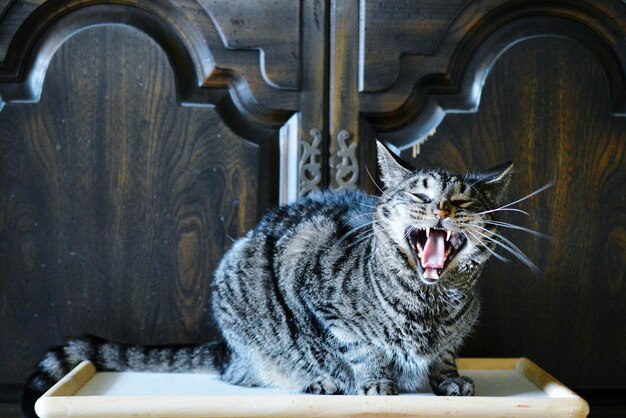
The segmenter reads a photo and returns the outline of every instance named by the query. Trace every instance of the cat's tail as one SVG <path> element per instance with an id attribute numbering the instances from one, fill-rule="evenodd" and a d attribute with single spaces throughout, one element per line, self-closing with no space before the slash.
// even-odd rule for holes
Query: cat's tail
<path id="1" fill-rule="evenodd" d="M 89 336 L 82 338 L 69 340 L 64 346 L 55 347 L 49 351 L 39 363 L 35 371 L 29 378 L 25 387 L 22 400 L 22 412 L 25 417 L 37 417 L 34 408 L 35 401 L 77 365 L 84 360 L 92 361 L 98 371 L 122 371 L 126 370 L 162 372 L 176 372 L 221 370 L 226 361 L 228 353 L 225 342 L 215 342 L 191 346 L 141 346 L 120 344 Z"/>

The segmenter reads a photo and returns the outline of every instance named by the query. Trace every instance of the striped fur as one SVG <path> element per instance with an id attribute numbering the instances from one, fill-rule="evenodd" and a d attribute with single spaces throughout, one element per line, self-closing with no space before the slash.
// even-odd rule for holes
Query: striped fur
<path id="1" fill-rule="evenodd" d="M 219 265 L 213 285 L 213 310 L 232 357 L 223 372 L 223 379 L 237 385 L 270 386 L 317 393 L 372 394 L 397 394 L 398 390 L 415 391 L 429 384 L 438 395 L 472 395 L 474 387 L 469 379 L 459 377 L 455 364 L 455 353 L 477 318 L 479 306 L 475 285 L 479 274 L 492 249 L 469 238 L 435 284 L 425 282 L 407 243 L 407 228 L 441 227 L 462 234 L 466 224 L 489 218 L 479 213 L 497 205 L 508 182 L 510 164 L 485 173 L 461 176 L 442 171 L 409 172 L 396 163 L 383 147 L 379 151 L 379 163 L 386 188 L 379 199 L 359 192 L 324 193 L 276 210 L 233 246 Z M 437 206 L 441 201 L 462 202 L 461 207 L 452 208 L 450 216 L 442 220 L 436 216 Z M 431 203 L 420 203 L 419 195 L 427 195 Z"/>
<path id="2" fill-rule="evenodd" d="M 22 409 L 24 417 L 36 417 L 34 410 L 34 402 L 55 383 L 82 361 L 89 360 L 101 371 L 121 371 L 125 370 L 167 372 L 187 372 L 220 369 L 220 365 L 227 361 L 228 354 L 224 343 L 216 342 L 193 346 L 159 346 L 151 347 L 147 346 L 125 345 L 103 340 L 92 336 L 69 340 L 64 346 L 56 347 L 50 350 L 39 363 L 36 370 L 29 378 L 23 394 Z"/>
<path id="3" fill-rule="evenodd" d="M 478 317 L 479 305 L 475 286 L 482 267 L 493 251 L 493 245 L 482 243 L 467 233 L 467 225 L 490 219 L 491 213 L 481 214 L 498 204 L 508 183 L 510 164 L 482 173 L 462 176 L 439 170 L 411 172 L 398 165 L 385 149 L 379 146 L 379 163 L 385 188 L 379 198 L 356 191 L 338 193 L 326 192 L 311 196 L 295 204 L 279 208 L 265 216 L 256 228 L 234 243 L 217 268 L 213 283 L 213 310 L 223 341 L 193 347 L 153 348 L 126 346 L 90 338 L 75 340 L 49 352 L 29 381 L 23 409 L 30 412 L 35 398 L 84 358 L 91 360 L 101 370 L 128 370 L 179 371 L 219 369 L 225 381 L 238 385 L 272 387 L 315 393 L 344 394 L 394 395 L 401 391 L 415 391 L 429 385 L 439 395 L 473 395 L 472 381 L 458 375 L 455 364 L 456 351 Z M 408 240 L 414 229 L 443 228 L 458 235 L 461 245 L 435 283 L 426 280 Z M 444 218 L 436 214 L 444 203 L 450 214 Z"/>

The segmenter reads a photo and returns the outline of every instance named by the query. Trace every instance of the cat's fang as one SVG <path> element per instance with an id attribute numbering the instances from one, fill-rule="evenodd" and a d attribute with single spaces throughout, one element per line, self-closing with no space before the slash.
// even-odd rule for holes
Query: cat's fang
<path id="1" fill-rule="evenodd" d="M 436 268 L 425 268 L 424 271 L 423 276 L 425 279 L 432 280 L 438 280 L 439 278 L 439 274 Z"/>
<path id="2" fill-rule="evenodd" d="M 446 241 L 449 241 L 451 237 L 452 233 L 449 229 L 446 234 Z"/>
<path id="3" fill-rule="evenodd" d="M 420 258 L 421 259 L 423 255 L 423 249 L 419 242 L 417 241 L 416 240 L 415 247 L 416 252 Z"/>

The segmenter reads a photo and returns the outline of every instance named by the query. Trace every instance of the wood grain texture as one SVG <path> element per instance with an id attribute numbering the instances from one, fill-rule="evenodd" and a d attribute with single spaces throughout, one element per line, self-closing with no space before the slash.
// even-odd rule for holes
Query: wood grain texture
<path id="1" fill-rule="evenodd" d="M 345 141 L 346 147 L 355 144 L 359 153 L 361 151 L 358 115 L 358 76 L 359 52 L 356 47 L 359 38 L 358 15 L 359 11 L 358 2 L 346 0 L 332 0 L 330 14 L 330 60 L 329 127 L 330 139 L 329 143 L 330 163 L 329 186 L 334 189 L 345 188 L 354 188 L 358 185 L 352 180 L 360 178 L 359 173 L 351 172 L 347 175 L 342 175 L 338 168 L 345 160 L 338 154 L 342 153 L 338 138 L 341 131 L 347 132 L 349 138 Z"/>
<path id="2" fill-rule="evenodd" d="M 329 131 L 328 111 L 329 107 L 329 75 L 328 71 L 329 51 L 328 27 L 329 23 L 329 3 L 321 0 L 310 0 L 302 2 L 302 38 L 303 42 L 302 55 L 302 91 L 300 95 L 299 108 L 300 141 L 314 144 L 314 139 L 310 132 L 317 129 L 320 133 L 321 141 L 319 148 L 319 155 L 314 158 L 322 174 L 318 186 L 325 189 L 329 182 L 329 163 L 328 159 Z M 314 173 L 301 173 L 300 182 L 305 178 L 315 178 Z M 303 157 L 303 146 L 300 144 L 299 159 Z"/>
<path id="3" fill-rule="evenodd" d="M 2 3 L 5 3 L 2 9 L 0 24 L 0 59 L 4 61 L 11 40 L 20 26 L 29 14 L 33 12 L 42 0 L 35 2 L 31 1 L 27 2 L 16 0 L 6 0 Z"/>
<path id="4" fill-rule="evenodd" d="M 359 70 L 361 66 L 361 51 L 359 47 L 361 35 L 358 16 L 362 13 L 361 3 L 348 0 L 333 0 L 330 4 L 330 18 L 329 101 L 329 187 L 333 189 L 345 189 L 362 188 L 370 191 L 372 183 L 366 169 L 375 159 L 375 143 L 374 132 L 367 121 L 362 120 L 359 111 L 361 109 L 359 91 Z M 343 142 L 340 138 L 345 133 L 347 138 Z"/>
<path id="5" fill-rule="evenodd" d="M 150 38 L 132 27 L 102 26 L 83 31 L 64 43 L 50 63 L 40 104 L 7 104 L 0 115 L 0 334 L 3 341 L 0 347 L 2 383 L 23 383 L 34 363 L 50 345 L 59 344 L 67 337 L 88 332 L 110 339 L 134 343 L 180 343 L 209 340 L 213 334 L 209 301 L 211 274 L 222 254 L 238 236 L 255 224 L 267 204 L 275 201 L 277 189 L 276 154 L 273 146 L 248 142 L 230 130 L 213 108 L 184 108 L 177 105 L 173 74 L 166 56 Z"/>
<path id="6" fill-rule="evenodd" d="M 239 113 L 241 120 L 236 125 L 244 123 L 256 124 L 256 130 L 266 127 L 277 131 L 298 108 L 299 72 L 291 76 L 294 59 L 292 47 L 300 38 L 300 24 L 286 25 L 285 30 L 272 32 L 258 40 L 261 44 L 239 49 L 230 48 L 223 36 L 224 29 L 211 16 L 205 5 L 197 0 L 148 1 L 140 0 L 61 0 L 57 1 L 35 0 L 14 0 L 0 17 L 0 54 L 4 53 L 0 74 L 0 80 L 6 82 L 0 94 L 4 102 L 37 100 L 48 61 L 58 47 L 75 32 L 88 27 L 106 24 L 119 24 L 133 26 L 148 34 L 161 46 L 170 60 L 177 82 L 177 100 L 188 105 L 215 105 L 223 112 L 234 110 Z M 286 19 L 298 18 L 299 14 L 294 12 L 294 2 L 275 4 L 275 13 Z M 261 15 L 248 31 L 274 24 L 267 21 L 270 17 Z M 283 63 L 274 56 L 279 53 L 277 44 L 285 47 L 279 52 L 291 58 Z M 271 68 L 266 65 L 264 45 L 271 50 Z M 283 45 L 278 38 L 289 32 L 293 42 Z M 249 2 L 235 3 L 233 7 L 240 8 Z M 285 86 L 277 85 L 283 81 Z"/>
<path id="7" fill-rule="evenodd" d="M 507 160 L 515 160 L 517 169 L 509 195 L 510 200 L 526 195 L 554 178 L 554 188 L 518 206 L 532 213 L 530 219 L 511 214 L 500 218 L 553 235 L 552 243 L 511 230 L 504 232 L 541 268 L 542 274 L 535 276 L 520 263 L 505 264 L 493 259 L 485 270 L 481 284 L 483 307 L 479 326 L 462 353 L 471 356 L 528 356 L 570 387 L 626 387 L 626 360 L 623 355 L 626 350 L 626 235 L 626 119 L 610 115 L 607 75 L 595 56 L 581 44 L 563 39 L 527 40 L 515 46 L 500 58 L 487 79 L 478 114 L 448 114 L 433 137 L 420 147 L 422 152 L 413 162 L 416 166 L 431 165 L 460 171 L 484 169 Z M 403 157 L 410 159 L 409 151 Z"/>
<path id="8" fill-rule="evenodd" d="M 211 16 L 219 30 L 226 47 L 233 49 L 259 49 L 264 56 L 260 64 L 263 68 L 261 70 L 268 84 L 284 88 L 296 89 L 300 86 L 301 50 L 301 39 L 300 35 L 301 21 L 301 9 L 304 2 L 296 1 L 287 1 L 279 3 L 273 0 L 239 1 L 199 0 Z"/>
<path id="9" fill-rule="evenodd" d="M 383 91 L 393 85 L 400 75 L 400 57 L 407 54 L 418 55 L 433 55 L 438 51 L 440 42 L 454 16 L 469 0 L 432 1 L 428 0 L 385 0 L 381 1 L 363 1 L 361 9 L 363 15 L 360 22 L 362 34 L 360 41 L 362 45 L 361 68 L 361 79 L 360 91 L 367 92 Z"/>
<path id="10" fill-rule="evenodd" d="M 403 53 L 397 63 L 399 70 L 388 70 L 399 75 L 393 84 L 378 92 L 360 92 L 360 109 L 379 133 L 378 138 L 398 148 L 405 149 L 427 134 L 439 124 L 445 112 L 466 112 L 475 110 L 480 100 L 481 86 L 491 67 L 501 54 L 521 40 L 539 37 L 555 37 L 576 40 L 590 49 L 601 64 L 608 77 L 612 112 L 626 114 L 626 58 L 622 45 L 626 24 L 626 4 L 617 0 L 595 1 L 587 0 L 543 2 L 528 0 L 474 0 L 466 2 L 451 19 L 442 37 L 438 31 L 424 32 L 440 40 L 435 53 Z M 421 20 L 430 21 L 426 16 L 403 13 L 399 25 L 425 25 Z M 381 22 L 373 21 L 369 27 L 365 21 L 365 28 L 373 32 L 387 32 L 389 27 Z M 441 8 L 448 8 L 449 14 L 456 3 L 446 2 Z M 405 49 L 411 49 L 412 45 L 406 44 Z M 430 1 L 432 5 L 442 3 Z"/>

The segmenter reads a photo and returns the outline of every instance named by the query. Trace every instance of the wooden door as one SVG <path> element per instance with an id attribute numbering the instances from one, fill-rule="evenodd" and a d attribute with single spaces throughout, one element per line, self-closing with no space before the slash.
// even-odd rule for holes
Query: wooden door
<path id="1" fill-rule="evenodd" d="M 3 399 L 17 399 L 19 387 L 48 347 L 62 343 L 68 337 L 90 333 L 112 340 L 144 344 L 190 343 L 210 340 L 214 336 L 210 307 L 211 274 L 225 250 L 258 221 L 267 208 L 296 197 L 301 188 L 297 157 L 308 144 L 304 177 L 310 191 L 323 185 L 321 149 L 325 149 L 325 36 L 326 4 L 312 1 L 297 2 L 184 0 L 126 1 L 83 0 L 19 1 L 4 2 L 0 23 L 0 194 L 0 390 Z"/>
<path id="2" fill-rule="evenodd" d="M 480 282 L 483 306 L 479 325 L 461 354 L 467 356 L 528 356 L 574 388 L 625 388 L 626 316 L 626 150 L 625 88 L 626 60 L 623 45 L 626 34 L 626 5 L 619 1 L 546 2 L 491 0 L 353 2 L 335 0 L 331 9 L 331 36 L 341 39 L 347 36 L 360 47 L 351 49 L 338 41 L 331 41 L 331 83 L 347 88 L 334 90 L 330 116 L 331 150 L 336 162 L 341 162 L 342 151 L 351 146 L 354 159 L 346 162 L 360 170 L 354 184 L 373 189 L 364 168 L 374 171 L 372 145 L 376 136 L 416 167 L 432 166 L 461 171 L 485 169 L 508 160 L 516 161 L 516 174 L 508 198 L 512 202 L 553 181 L 553 188 L 516 206 L 529 212 L 529 218 L 509 213 L 501 219 L 551 235 L 553 240 L 543 240 L 516 230 L 503 230 L 503 234 L 517 244 L 542 271 L 535 274 L 500 247 L 500 252 L 514 260 L 509 265 L 492 259 Z M 341 187 L 341 163 L 334 167 L 335 184 Z M 337 77 L 347 67 L 351 74 Z M 359 16 L 358 22 L 345 16 Z"/>

